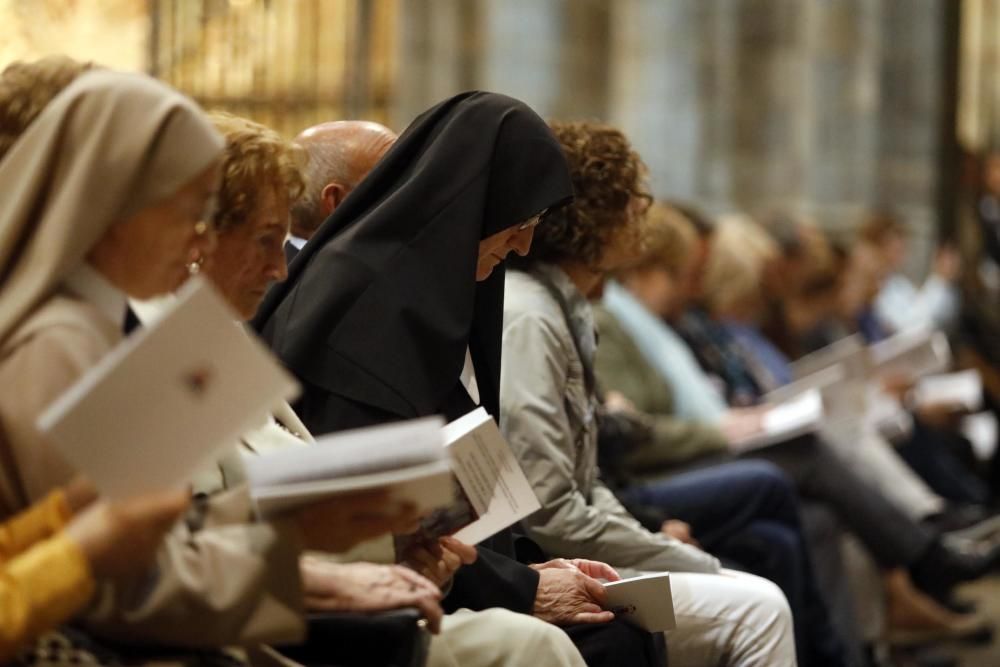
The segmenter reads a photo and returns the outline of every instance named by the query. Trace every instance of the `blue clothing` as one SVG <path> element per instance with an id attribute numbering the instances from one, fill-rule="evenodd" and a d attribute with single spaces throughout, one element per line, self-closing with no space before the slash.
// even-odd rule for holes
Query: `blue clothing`
<path id="1" fill-rule="evenodd" d="M 798 658 L 801 666 L 846 665 L 845 648 L 833 626 L 826 604 L 817 586 L 801 526 L 796 492 L 790 480 L 774 465 L 765 461 L 745 460 L 688 472 L 666 480 L 627 489 L 618 494 L 626 501 L 664 509 L 670 516 L 689 523 L 694 537 L 709 552 L 736 563 L 744 570 L 773 581 L 783 590 L 793 613 Z"/>
<path id="2" fill-rule="evenodd" d="M 617 319 L 634 341 L 649 364 L 671 388 L 675 403 L 675 412 L 678 417 L 718 425 L 728 409 L 724 398 L 707 377 L 683 339 L 662 320 L 650 312 L 625 289 L 616 283 L 609 281 L 604 294 L 604 305 Z"/>
<path id="3" fill-rule="evenodd" d="M 756 328 L 745 324 L 727 320 L 723 325 L 736 342 L 743 347 L 746 352 L 757 360 L 760 372 L 756 380 L 767 391 L 771 391 L 783 385 L 791 383 L 794 379 L 789 358 L 773 344 Z"/>

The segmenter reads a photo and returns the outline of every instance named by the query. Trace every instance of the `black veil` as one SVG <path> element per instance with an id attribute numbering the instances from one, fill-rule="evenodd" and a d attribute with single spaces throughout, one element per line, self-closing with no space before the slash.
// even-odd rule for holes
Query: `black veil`
<path id="1" fill-rule="evenodd" d="M 504 270 L 500 265 L 486 282 L 475 282 L 478 243 L 483 238 L 524 221 L 544 209 L 562 205 L 572 197 L 572 185 L 560 145 L 542 119 L 523 103 L 503 95 L 470 91 L 444 101 L 418 117 L 375 168 L 331 215 L 293 261 L 286 282 L 271 289 L 253 324 L 306 388 L 297 409 L 311 430 L 320 433 L 394 419 L 449 412 L 446 406 L 458 383 L 467 347 L 471 350 L 483 406 L 496 417 L 498 413 Z"/>

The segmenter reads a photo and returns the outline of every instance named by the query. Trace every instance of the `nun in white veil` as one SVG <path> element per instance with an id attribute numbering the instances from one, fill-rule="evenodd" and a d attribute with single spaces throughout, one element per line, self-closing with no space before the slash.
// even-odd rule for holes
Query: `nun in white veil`
<path id="1" fill-rule="evenodd" d="M 127 297 L 147 298 L 173 290 L 183 281 L 192 252 L 211 252 L 213 233 L 202 220 L 216 188 L 223 141 L 193 102 L 150 77 L 106 71 L 85 72 L 49 102 L 0 162 L 0 519 L 6 518 L 70 479 L 75 473 L 34 427 L 39 412 L 120 341 Z M 254 523 L 246 489 L 237 489 L 202 505 L 168 534 L 157 555 L 156 568 L 133 581 L 99 582 L 97 595 L 81 622 L 95 636 L 146 647 L 163 646 L 190 648 L 296 640 L 304 631 L 298 561 L 301 532 L 291 525 Z"/>

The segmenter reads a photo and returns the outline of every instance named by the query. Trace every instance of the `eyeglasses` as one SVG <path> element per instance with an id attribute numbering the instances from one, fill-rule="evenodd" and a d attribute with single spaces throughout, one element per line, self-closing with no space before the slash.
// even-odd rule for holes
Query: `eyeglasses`
<path id="1" fill-rule="evenodd" d="M 523 223 L 516 228 L 518 232 L 527 230 L 538 226 L 547 212 L 547 209 L 545 209 Z"/>

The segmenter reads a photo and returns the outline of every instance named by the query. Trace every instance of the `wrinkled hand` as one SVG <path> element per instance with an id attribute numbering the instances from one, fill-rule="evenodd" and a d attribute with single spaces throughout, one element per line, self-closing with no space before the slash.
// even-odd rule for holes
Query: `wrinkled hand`
<path id="1" fill-rule="evenodd" d="M 336 553 L 345 551 L 360 543 L 387 533 L 408 531 L 420 517 L 412 504 L 389 501 L 387 491 L 377 490 L 342 495 L 310 505 L 299 510 L 295 516 L 307 547 L 315 550 Z"/>
<path id="2" fill-rule="evenodd" d="M 609 565 L 602 562 L 584 559 L 560 559 L 551 560 L 544 563 L 531 566 L 538 571 L 545 569 L 576 569 L 595 579 L 603 579 L 609 581 L 618 581 L 622 579 L 617 571 Z"/>
<path id="3" fill-rule="evenodd" d="M 601 608 L 606 601 L 606 592 L 600 582 L 576 568 L 553 567 L 550 563 L 530 566 L 539 572 L 539 581 L 532 615 L 551 623 L 558 625 L 568 625 L 580 623 L 604 623 L 613 620 L 614 614 Z"/>
<path id="4" fill-rule="evenodd" d="M 299 561 L 307 609 L 314 611 L 344 611 L 369 613 L 409 607 L 417 607 L 427 620 L 430 632 L 439 633 L 443 611 L 440 605 L 441 592 L 432 582 L 407 568 L 397 565 L 383 565 L 367 563 L 334 563 L 307 556 Z"/>
<path id="5" fill-rule="evenodd" d="M 461 566 L 473 563 L 477 557 L 477 552 L 474 546 L 465 544 L 454 538 L 446 536 L 438 539 L 437 543 L 412 546 L 399 555 L 402 564 L 417 572 L 431 581 L 439 587 L 443 587 Z"/>
<path id="6" fill-rule="evenodd" d="M 664 521 L 661 527 L 661 532 L 682 542 L 696 547 L 700 549 L 701 547 L 700 543 L 692 536 L 690 524 L 679 520 L 672 520 Z"/>
<path id="7" fill-rule="evenodd" d="M 78 544 L 86 557 L 96 578 L 117 578 L 140 572 L 152 561 L 164 535 L 184 512 L 190 501 L 190 492 L 185 490 L 150 494 L 120 502 L 99 501 L 92 504 L 73 519 L 65 530 L 69 538 Z"/>

